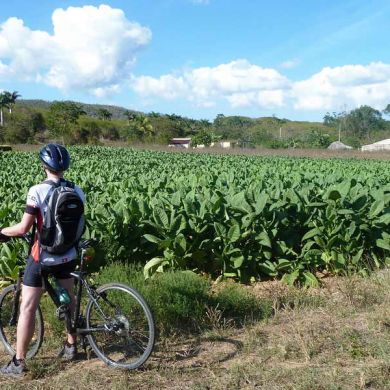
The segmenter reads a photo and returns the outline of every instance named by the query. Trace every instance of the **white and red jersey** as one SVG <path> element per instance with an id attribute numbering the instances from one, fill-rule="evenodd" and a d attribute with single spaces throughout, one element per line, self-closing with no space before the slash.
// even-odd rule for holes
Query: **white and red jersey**
<path id="1" fill-rule="evenodd" d="M 40 231 L 42 227 L 44 214 L 47 210 L 48 202 L 48 198 L 53 187 L 54 186 L 44 182 L 34 186 L 28 191 L 26 212 L 36 215 L 37 230 Z M 76 248 L 72 248 L 65 253 L 60 255 L 55 254 L 51 254 L 41 249 L 39 243 L 37 234 L 36 235 L 31 253 L 32 258 L 37 262 L 40 262 L 46 265 L 55 265 L 64 263 L 76 259 L 77 254 Z M 85 204 L 85 196 L 82 190 L 77 186 L 75 186 L 75 190 Z"/>

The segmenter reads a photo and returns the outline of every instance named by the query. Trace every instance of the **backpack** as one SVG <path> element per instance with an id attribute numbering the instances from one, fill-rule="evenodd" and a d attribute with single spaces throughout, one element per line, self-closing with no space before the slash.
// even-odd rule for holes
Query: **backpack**
<path id="1" fill-rule="evenodd" d="M 52 186 L 45 200 L 47 205 L 47 209 L 43 217 L 43 223 L 42 228 L 39 234 L 39 241 L 42 249 L 52 254 L 63 254 L 76 245 L 83 233 L 85 228 L 84 205 L 82 199 L 75 190 L 75 184 L 61 179 L 60 182 L 48 181 L 43 182 Z"/>

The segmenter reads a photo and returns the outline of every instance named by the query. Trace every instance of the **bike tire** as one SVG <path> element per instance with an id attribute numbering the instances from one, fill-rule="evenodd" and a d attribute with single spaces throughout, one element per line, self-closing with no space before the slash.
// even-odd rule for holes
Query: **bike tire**
<path id="1" fill-rule="evenodd" d="M 9 322 L 12 314 L 13 302 L 16 291 L 16 285 L 10 285 L 1 292 L 0 297 L 0 338 L 7 352 L 12 356 L 16 354 L 16 345 L 17 323 L 14 325 L 10 325 Z M 35 327 L 33 337 L 29 345 L 26 358 L 30 359 L 36 355 L 42 344 L 44 332 L 44 325 L 42 313 L 40 308 L 38 305 L 35 316 Z M 19 312 L 17 316 L 19 318 Z M 20 302 L 19 307 L 20 309 Z"/>
<path id="2" fill-rule="evenodd" d="M 96 355 L 108 365 L 118 368 L 131 370 L 139 367 L 144 364 L 151 354 L 154 346 L 155 338 L 155 326 L 152 313 L 148 305 L 142 296 L 134 289 L 126 285 L 118 283 L 112 283 L 100 286 L 96 290 L 96 304 L 92 298 L 87 303 L 85 314 L 87 328 L 101 328 L 105 327 L 105 330 L 91 332 L 87 337 L 90 344 Z M 103 318 L 100 309 L 108 319 Z"/>

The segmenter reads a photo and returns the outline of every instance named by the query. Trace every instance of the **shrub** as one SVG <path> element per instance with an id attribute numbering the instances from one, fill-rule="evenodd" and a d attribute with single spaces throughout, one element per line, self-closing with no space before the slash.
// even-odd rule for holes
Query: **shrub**
<path id="1" fill-rule="evenodd" d="M 117 263 L 108 266 L 95 276 L 95 283 L 101 284 L 115 281 L 125 283 L 137 289 L 144 297 L 151 307 L 154 314 L 157 328 L 162 335 L 166 335 L 178 333 L 197 333 L 204 330 L 212 325 L 207 317 L 210 309 L 219 310 L 221 314 L 221 319 L 233 320 L 235 325 L 242 325 L 248 321 L 258 320 L 271 316 L 272 308 L 271 302 L 258 300 L 251 292 L 241 285 L 232 283 L 222 284 L 215 293 L 211 293 L 211 281 L 190 271 L 170 272 L 156 275 L 155 278 L 145 281 L 143 275 L 141 267 L 133 265 L 126 265 Z"/>
<path id="2" fill-rule="evenodd" d="M 270 317 L 272 313 L 272 305 L 270 301 L 259 300 L 257 297 L 243 286 L 235 283 L 227 283 L 212 297 L 213 305 L 219 308 L 222 312 L 223 317 L 233 320 L 236 325 L 244 325 L 244 323 Z"/>
<path id="3" fill-rule="evenodd" d="M 96 283 L 101 284 L 115 281 L 127 284 L 138 290 L 144 297 L 151 307 L 153 312 L 158 330 L 163 334 L 168 334 L 180 331 L 185 333 L 199 330 L 205 312 L 205 308 L 209 301 L 208 291 L 210 287 L 210 281 L 191 272 L 186 271 L 174 273 L 170 272 L 164 274 L 158 275 L 154 278 L 145 282 L 141 268 L 133 265 L 113 264 L 103 269 L 96 277 Z"/>

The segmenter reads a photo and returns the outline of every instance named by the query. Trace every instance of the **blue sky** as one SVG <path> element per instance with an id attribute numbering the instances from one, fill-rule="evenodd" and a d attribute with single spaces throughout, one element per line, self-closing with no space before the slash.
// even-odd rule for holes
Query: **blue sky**
<path id="1" fill-rule="evenodd" d="M 320 120 L 327 111 L 349 110 L 364 104 L 383 110 L 390 101 L 390 52 L 387 48 L 390 34 L 390 2 L 386 0 L 278 0 L 270 1 L 240 0 L 146 0 L 74 1 L 42 0 L 38 2 L 15 0 L 2 5 L 0 20 L 0 89 L 19 91 L 24 98 L 69 99 L 93 103 L 114 104 L 147 112 L 175 113 L 191 117 L 212 119 L 219 113 L 257 117 L 272 115 L 299 120 Z"/>

